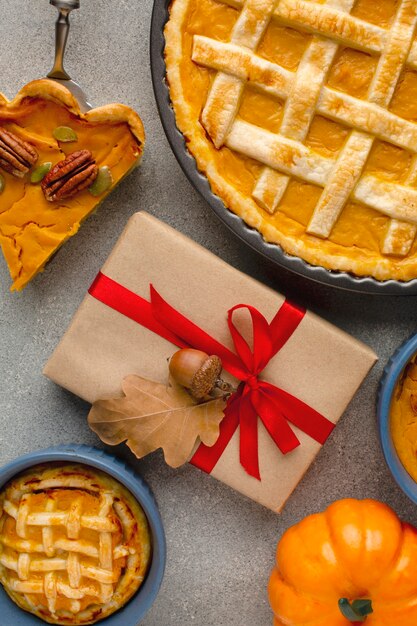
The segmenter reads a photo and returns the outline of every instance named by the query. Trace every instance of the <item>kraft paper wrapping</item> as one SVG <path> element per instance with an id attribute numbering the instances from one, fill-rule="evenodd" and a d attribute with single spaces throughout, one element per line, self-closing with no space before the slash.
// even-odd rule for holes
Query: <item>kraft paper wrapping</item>
<path id="1" fill-rule="evenodd" d="M 148 300 L 150 282 L 169 303 L 229 348 L 233 348 L 226 322 L 227 310 L 238 303 L 255 305 L 270 322 L 285 299 L 282 295 L 236 270 L 208 251 L 150 215 L 140 211 L 132 217 L 102 270 L 104 274 Z M 87 294 L 62 340 L 45 367 L 44 374 L 55 382 L 91 403 L 98 399 L 120 395 L 122 377 L 134 373 L 160 382 L 167 381 L 167 358 L 177 349 L 169 342 L 106 306 Z M 301 399 L 336 423 L 376 359 L 375 354 L 366 346 L 309 311 L 291 338 L 264 370 L 262 377 Z M 211 475 L 276 512 L 280 510 L 320 450 L 320 445 L 294 427 L 301 444 L 295 451 L 283 456 L 273 442 L 259 421 L 259 450 L 261 481 L 248 476 L 239 463 L 239 434 L 237 430 Z M 240 330 L 250 336 L 249 316 L 243 314 L 234 318 Z"/>

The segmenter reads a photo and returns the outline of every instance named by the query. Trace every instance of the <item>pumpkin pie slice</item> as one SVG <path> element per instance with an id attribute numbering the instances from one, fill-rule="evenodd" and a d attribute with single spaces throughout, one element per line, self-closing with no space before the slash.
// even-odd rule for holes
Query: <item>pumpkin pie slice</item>
<path id="1" fill-rule="evenodd" d="M 82 223 L 111 191 L 141 160 L 145 138 L 142 121 L 133 110 L 123 104 L 110 104 L 81 113 L 77 101 L 66 88 L 50 80 L 42 79 L 25 85 L 11 102 L 0 93 L 0 244 L 13 281 L 11 290 L 21 290 L 44 268 L 46 263 L 65 241 L 76 233 Z"/>

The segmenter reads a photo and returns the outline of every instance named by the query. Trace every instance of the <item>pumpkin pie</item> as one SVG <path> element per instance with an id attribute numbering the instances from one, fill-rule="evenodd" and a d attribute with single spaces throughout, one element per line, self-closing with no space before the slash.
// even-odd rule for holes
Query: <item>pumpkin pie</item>
<path id="1" fill-rule="evenodd" d="M 417 43 L 416 38 L 417 2 L 406 0 L 173 0 L 165 31 L 167 76 L 178 128 L 182 131 L 200 170 L 206 174 L 214 193 L 221 197 L 225 205 L 262 234 L 265 240 L 281 246 L 285 252 L 331 270 L 341 270 L 382 280 L 393 279 L 407 281 L 417 277 Z"/>
<path id="2" fill-rule="evenodd" d="M 52 624 L 81 625 L 94 623 L 108 616 L 123 606 L 139 588 L 147 572 L 151 553 L 150 534 L 146 518 L 139 504 L 123 486 L 108 475 L 81 464 L 56 464 L 47 466 L 38 466 L 12 480 L 0 493 L 0 581 L 11 598 L 19 607 Z"/>
<path id="3" fill-rule="evenodd" d="M 20 290 L 42 270 L 47 262 L 63 243 L 77 232 L 81 224 L 106 196 L 140 161 L 145 140 L 143 126 L 139 116 L 130 108 L 121 104 L 112 104 L 93 109 L 84 114 L 80 110 L 77 102 L 66 88 L 53 81 L 43 79 L 28 83 L 11 102 L 0 94 L 0 244 L 13 281 L 12 290 Z"/>

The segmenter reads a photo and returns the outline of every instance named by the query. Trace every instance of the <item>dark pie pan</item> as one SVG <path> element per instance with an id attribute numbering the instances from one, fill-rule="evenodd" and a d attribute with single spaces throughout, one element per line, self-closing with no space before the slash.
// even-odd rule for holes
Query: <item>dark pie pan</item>
<path id="1" fill-rule="evenodd" d="M 258 231 L 246 225 L 242 219 L 227 208 L 219 197 L 213 193 L 206 177 L 198 169 L 194 158 L 187 149 L 184 137 L 177 127 L 166 78 L 166 67 L 164 57 L 164 28 L 169 16 L 168 9 L 171 0 L 154 0 L 151 28 L 151 66 L 153 86 L 160 117 L 168 140 L 175 155 L 185 174 L 223 223 L 227 226 L 244 242 L 277 265 L 316 282 L 346 290 L 370 294 L 389 295 L 417 295 L 417 279 L 405 282 L 393 280 L 379 281 L 371 277 L 357 277 L 350 273 L 328 270 L 322 267 L 310 265 L 302 259 L 285 253 L 280 246 L 266 242 Z"/>

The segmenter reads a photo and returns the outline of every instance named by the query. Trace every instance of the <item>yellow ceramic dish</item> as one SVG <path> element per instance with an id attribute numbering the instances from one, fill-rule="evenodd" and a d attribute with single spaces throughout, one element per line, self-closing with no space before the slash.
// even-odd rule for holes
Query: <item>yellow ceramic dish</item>
<path id="1" fill-rule="evenodd" d="M 17 178 L 0 168 L 0 172 L 4 180 L 4 189 L 0 196 L 0 244 L 13 280 L 12 290 L 21 290 L 42 269 L 50 258 L 66 240 L 77 232 L 80 225 L 122 178 L 138 164 L 142 155 L 145 138 L 142 122 L 137 114 L 130 108 L 121 104 L 112 104 L 91 110 L 85 114 L 80 112 L 77 102 L 68 90 L 54 82 L 45 79 L 31 82 L 10 102 L 0 94 L 0 128 L 11 132 L 34 147 L 39 155 L 36 166 L 48 162 L 54 165 L 73 152 L 86 149 L 92 153 L 98 167 L 106 166 L 110 169 L 113 181 L 110 188 L 97 198 L 86 189 L 71 197 L 53 203 L 46 200 L 40 184 L 31 184 L 30 172 L 23 178 Z M 54 130 L 59 126 L 70 127 L 76 134 L 76 141 L 65 143 L 54 138 Z"/>

